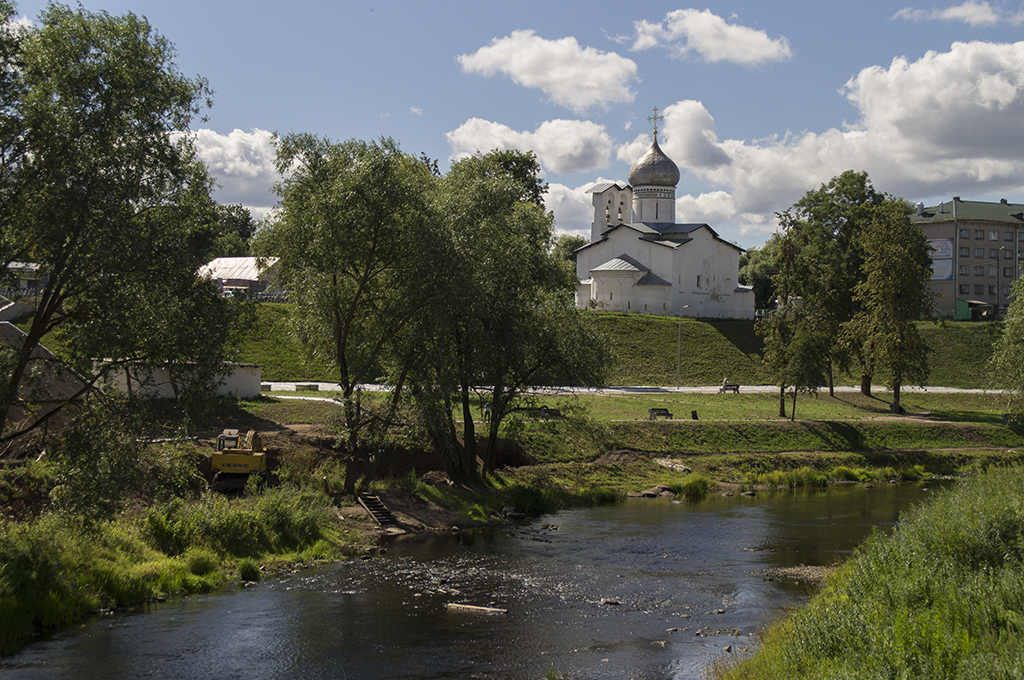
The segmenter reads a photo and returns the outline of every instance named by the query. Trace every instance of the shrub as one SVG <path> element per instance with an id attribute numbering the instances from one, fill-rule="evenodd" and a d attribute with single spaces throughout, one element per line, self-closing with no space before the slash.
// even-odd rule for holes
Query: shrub
<path id="1" fill-rule="evenodd" d="M 196 546 L 191 546 L 184 553 L 181 558 L 190 572 L 195 575 L 202 576 L 211 573 L 217 569 L 220 561 L 216 553 L 210 549 Z"/>
<path id="2" fill-rule="evenodd" d="M 257 562 L 249 557 L 239 560 L 237 568 L 240 579 L 245 582 L 250 583 L 259 582 L 261 578 L 261 573 L 260 568 Z"/>
<path id="3" fill-rule="evenodd" d="M 681 487 L 678 493 L 691 502 L 704 499 L 708 494 L 713 485 L 713 481 L 702 475 L 696 474 L 690 476 L 680 485 Z"/>

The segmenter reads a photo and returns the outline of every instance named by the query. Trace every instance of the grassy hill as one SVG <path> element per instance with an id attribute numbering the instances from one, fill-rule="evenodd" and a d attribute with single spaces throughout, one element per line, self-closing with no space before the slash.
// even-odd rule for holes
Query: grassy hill
<path id="1" fill-rule="evenodd" d="M 746 385 L 771 384 L 771 379 L 761 362 L 763 347 L 755 332 L 753 321 L 677 318 L 617 313 L 598 313 L 598 324 L 614 345 L 615 361 L 609 382 L 613 385 L 675 386 L 677 381 L 677 356 L 679 384 L 685 386 L 721 384 L 723 378 Z M 999 326 L 981 322 L 947 322 L 943 324 L 921 323 L 919 327 L 932 350 L 929 385 L 965 388 L 984 388 L 990 385 L 987 364 Z M 303 359 L 302 349 L 288 331 L 290 306 L 281 304 L 262 304 L 257 307 L 258 319 L 257 326 L 240 349 L 242 361 L 262 364 L 264 380 L 335 380 L 335 375 L 326 363 Z M 839 384 L 856 384 L 858 379 L 837 375 Z M 876 383 L 882 385 L 885 377 L 877 376 Z"/>

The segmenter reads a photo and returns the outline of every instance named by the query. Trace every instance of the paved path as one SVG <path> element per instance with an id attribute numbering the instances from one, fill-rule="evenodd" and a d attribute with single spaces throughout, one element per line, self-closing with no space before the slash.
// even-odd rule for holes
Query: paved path
<path id="1" fill-rule="evenodd" d="M 545 393 L 556 394 L 661 394 L 684 393 L 718 393 L 720 385 L 712 386 L 685 386 L 681 387 L 647 386 L 616 386 L 601 388 L 563 387 L 550 387 L 539 390 Z M 341 391 L 341 386 L 336 383 L 311 381 L 283 382 L 274 381 L 261 383 L 273 392 L 296 391 L 297 386 L 315 385 L 318 391 Z M 955 388 L 932 386 L 923 388 L 916 386 L 906 386 L 902 388 L 902 393 L 932 392 L 937 393 L 985 393 L 991 390 Z M 740 392 L 777 392 L 778 387 L 770 385 L 741 385 Z M 363 391 L 387 391 L 387 386 L 371 384 L 361 385 Z M 859 392 L 859 386 L 836 386 L 835 391 L 848 393 Z M 872 386 L 873 393 L 884 393 L 889 391 L 882 385 Z M 820 387 L 819 391 L 828 392 L 828 387 Z"/>

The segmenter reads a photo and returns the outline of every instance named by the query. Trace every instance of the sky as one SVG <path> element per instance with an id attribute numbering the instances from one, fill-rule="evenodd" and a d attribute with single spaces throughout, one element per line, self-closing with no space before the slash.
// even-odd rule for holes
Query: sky
<path id="1" fill-rule="evenodd" d="M 850 2 L 734 0 L 693 5 L 671 2 L 433 0 L 326 1 L 80 0 L 85 10 L 140 14 L 177 47 L 176 65 L 184 75 L 205 77 L 214 93 L 212 107 L 193 125 L 201 155 L 217 182 L 216 200 L 247 205 L 256 217 L 268 216 L 275 204 L 274 136 L 302 131 L 333 140 L 394 138 L 406 152 L 437 159 L 443 172 L 460 156 L 514 147 L 535 152 L 549 186 L 546 201 L 559 233 L 589 235 L 593 210 L 586 189 L 600 181 L 626 181 L 630 165 L 650 146 L 654 108 L 658 109 L 658 142 L 680 168 L 676 221 L 708 223 L 724 238 L 746 249 L 762 245 L 777 228 L 775 214 L 845 170 L 867 171 L 876 189 L 928 206 L 952 197 L 1024 203 L 1024 2 L 903 0 Z M 17 2 L 17 13 L 31 22 L 46 5 L 42 0 Z"/>

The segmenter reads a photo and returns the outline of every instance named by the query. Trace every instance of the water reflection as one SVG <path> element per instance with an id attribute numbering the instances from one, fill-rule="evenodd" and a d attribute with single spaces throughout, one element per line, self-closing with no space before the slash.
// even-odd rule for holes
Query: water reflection
<path id="1" fill-rule="evenodd" d="M 491 678 L 536 680 L 552 667 L 575 678 L 695 679 L 712 656 L 752 645 L 752 633 L 778 613 L 805 600 L 808 590 L 799 584 L 763 580 L 763 569 L 802 565 L 831 565 L 841 560 L 875 528 L 893 525 L 902 509 L 926 495 L 917 487 L 883 488 L 870 491 L 856 488 L 758 498 L 715 498 L 696 505 L 674 505 L 664 501 L 631 501 L 618 506 L 556 513 L 523 527 L 453 536 L 440 534 L 393 542 L 383 558 L 332 565 L 229 593 L 170 602 L 144 614 L 117 616 L 88 624 L 34 645 L 0 663 L 4 678 L 214 677 L 221 678 Z M 450 602 L 508 609 L 506 616 L 447 609 Z"/>

